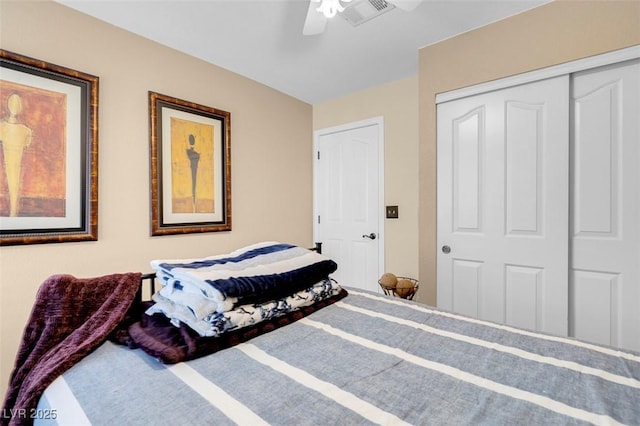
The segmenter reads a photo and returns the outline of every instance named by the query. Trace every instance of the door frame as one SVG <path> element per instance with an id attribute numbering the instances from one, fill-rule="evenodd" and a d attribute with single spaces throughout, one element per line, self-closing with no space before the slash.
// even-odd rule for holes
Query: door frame
<path id="1" fill-rule="evenodd" d="M 385 232 L 384 211 L 385 200 L 384 195 L 384 154 L 385 150 L 384 145 L 384 118 L 381 116 L 371 118 L 320 129 L 314 131 L 313 138 L 313 214 L 312 218 L 313 222 L 313 238 L 314 242 L 320 242 L 319 237 L 319 229 L 318 218 L 320 209 L 319 206 L 318 188 L 319 182 L 317 166 L 320 138 L 330 134 L 353 130 L 360 128 L 371 126 L 377 126 L 378 132 L 378 195 L 379 205 L 377 210 L 378 222 L 378 276 L 382 275 L 385 270 L 385 240 L 384 236 Z"/>
<path id="2" fill-rule="evenodd" d="M 501 78 L 437 94 L 435 101 L 436 105 L 445 102 L 465 97 L 515 86 L 567 74 L 571 74 L 577 72 L 640 58 L 640 45 L 628 47 L 584 58 L 571 61 L 565 63 Z"/>

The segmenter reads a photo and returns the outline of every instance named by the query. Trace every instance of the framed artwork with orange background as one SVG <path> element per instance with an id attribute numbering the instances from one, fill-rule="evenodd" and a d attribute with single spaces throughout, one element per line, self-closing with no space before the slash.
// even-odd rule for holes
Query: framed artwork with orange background
<path id="1" fill-rule="evenodd" d="M 97 240 L 98 222 L 98 77 L 0 49 L 0 245 L 8 245 Z"/>
<path id="2" fill-rule="evenodd" d="M 224 111 L 149 91 L 151 171 L 151 236 L 174 234 L 227 231 L 231 231 L 231 176 L 230 113 Z"/>

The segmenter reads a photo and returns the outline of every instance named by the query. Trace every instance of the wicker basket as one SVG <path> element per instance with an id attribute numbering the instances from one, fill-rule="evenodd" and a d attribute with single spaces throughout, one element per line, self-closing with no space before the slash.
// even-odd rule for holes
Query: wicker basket
<path id="1" fill-rule="evenodd" d="M 417 292 L 419 287 L 419 283 L 418 280 L 411 278 L 398 276 L 397 278 L 398 282 L 402 280 L 407 280 L 413 283 L 413 291 L 406 295 L 401 295 L 397 292 L 395 287 L 389 288 L 384 287 L 379 280 L 378 282 L 380 286 L 383 290 L 386 295 L 388 295 L 403 298 L 408 300 L 412 300 Z"/>

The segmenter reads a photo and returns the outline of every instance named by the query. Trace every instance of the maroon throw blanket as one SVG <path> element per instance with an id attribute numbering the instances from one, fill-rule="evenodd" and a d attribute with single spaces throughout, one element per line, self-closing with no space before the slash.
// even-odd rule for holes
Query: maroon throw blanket
<path id="1" fill-rule="evenodd" d="M 69 275 L 56 275 L 49 278 L 40 286 L 32 312 L 25 329 L 11 377 L 0 420 L 0 424 L 20 425 L 31 424 L 30 413 L 36 406 L 44 390 L 56 378 L 104 342 L 123 320 L 134 300 L 140 284 L 141 273 L 112 274 L 98 278 L 79 279 Z"/>

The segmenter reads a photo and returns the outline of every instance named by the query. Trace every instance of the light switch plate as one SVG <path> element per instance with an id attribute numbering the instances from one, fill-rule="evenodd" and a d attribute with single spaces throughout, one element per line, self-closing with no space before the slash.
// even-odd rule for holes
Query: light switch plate
<path id="1" fill-rule="evenodd" d="M 398 210 L 398 206 L 386 206 L 386 218 L 391 219 L 396 219 L 399 217 Z"/>

